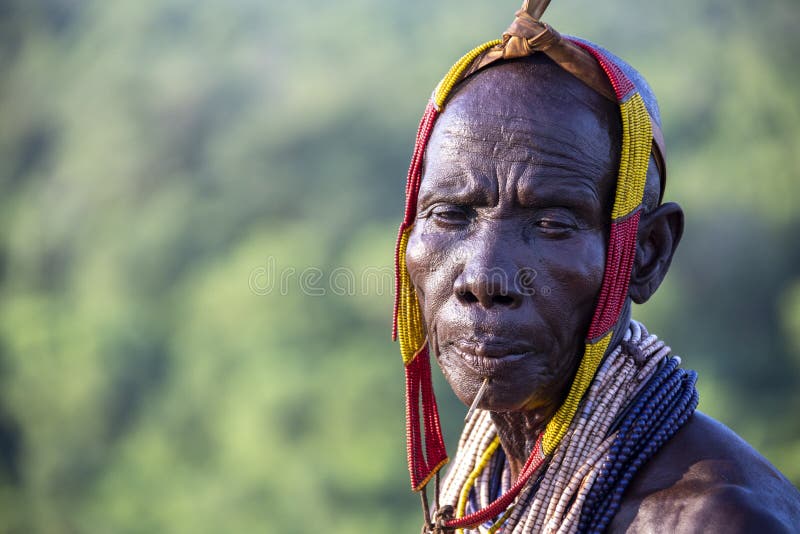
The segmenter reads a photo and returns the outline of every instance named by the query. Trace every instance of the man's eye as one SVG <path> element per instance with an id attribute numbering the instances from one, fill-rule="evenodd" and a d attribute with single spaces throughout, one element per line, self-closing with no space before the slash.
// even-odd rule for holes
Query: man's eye
<path id="1" fill-rule="evenodd" d="M 562 233 L 567 232 L 576 228 L 576 226 L 574 222 L 556 218 L 541 218 L 535 221 L 535 226 L 545 232 L 550 233 Z"/>
<path id="2" fill-rule="evenodd" d="M 445 225 L 463 225 L 469 223 L 469 214 L 466 208 L 458 206 L 446 205 L 434 207 L 431 211 L 431 215 L 435 222 Z"/>

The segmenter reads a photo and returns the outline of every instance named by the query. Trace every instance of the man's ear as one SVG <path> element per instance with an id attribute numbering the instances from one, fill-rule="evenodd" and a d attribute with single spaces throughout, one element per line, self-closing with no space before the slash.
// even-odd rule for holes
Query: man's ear
<path id="1" fill-rule="evenodd" d="M 670 202 L 659 206 L 651 212 L 642 216 L 639 223 L 637 249 L 629 289 L 629 295 L 635 303 L 641 304 L 647 301 L 656 291 L 665 277 L 671 263 L 672 258 L 682 236 L 684 225 L 684 213 L 678 204 Z"/>

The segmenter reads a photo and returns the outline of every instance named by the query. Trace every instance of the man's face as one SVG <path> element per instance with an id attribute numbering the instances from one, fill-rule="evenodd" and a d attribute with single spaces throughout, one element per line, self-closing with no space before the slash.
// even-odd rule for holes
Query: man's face
<path id="1" fill-rule="evenodd" d="M 407 266 L 421 303 L 428 334 L 438 361 L 451 387 L 464 404 L 471 403 L 485 377 L 491 378 L 480 408 L 502 411 L 530 410 L 556 406 L 562 401 L 583 352 L 584 341 L 603 276 L 610 209 L 617 170 L 619 118 L 616 108 L 553 64 L 521 62 L 496 66 L 476 76 L 449 102 L 445 113 L 438 120 L 426 153 L 416 221 L 407 247 Z"/>

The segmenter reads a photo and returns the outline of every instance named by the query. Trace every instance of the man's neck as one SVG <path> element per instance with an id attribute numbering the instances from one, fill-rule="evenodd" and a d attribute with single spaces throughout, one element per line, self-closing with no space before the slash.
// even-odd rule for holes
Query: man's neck
<path id="1" fill-rule="evenodd" d="M 534 448 L 539 435 L 543 432 L 547 424 L 559 406 L 555 406 L 528 411 L 512 412 L 491 412 L 491 417 L 500 439 L 500 444 L 505 454 L 511 470 L 512 480 L 516 480 L 524 465 Z"/>

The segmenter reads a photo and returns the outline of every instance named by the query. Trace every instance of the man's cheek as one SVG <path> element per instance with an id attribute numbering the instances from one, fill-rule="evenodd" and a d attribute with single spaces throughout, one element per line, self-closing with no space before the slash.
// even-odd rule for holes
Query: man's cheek
<path id="1" fill-rule="evenodd" d="M 419 290 L 426 282 L 427 276 L 429 269 L 428 264 L 430 260 L 430 255 L 424 244 L 420 242 L 415 229 L 411 234 L 405 252 L 405 259 L 406 267 L 412 282 L 413 286 Z"/>
<path id="2" fill-rule="evenodd" d="M 597 238 L 564 245 L 558 250 L 542 254 L 539 263 L 540 267 L 545 267 L 541 270 L 548 273 L 554 283 L 572 286 L 575 290 L 581 287 L 590 288 L 601 284 L 605 263 L 605 244 L 599 235 Z"/>
<path id="3" fill-rule="evenodd" d="M 446 240 L 420 235 L 412 234 L 408 244 L 406 255 L 406 263 L 414 286 L 427 292 L 436 292 L 437 288 L 446 284 L 447 275 L 452 269 L 454 253 Z"/>

